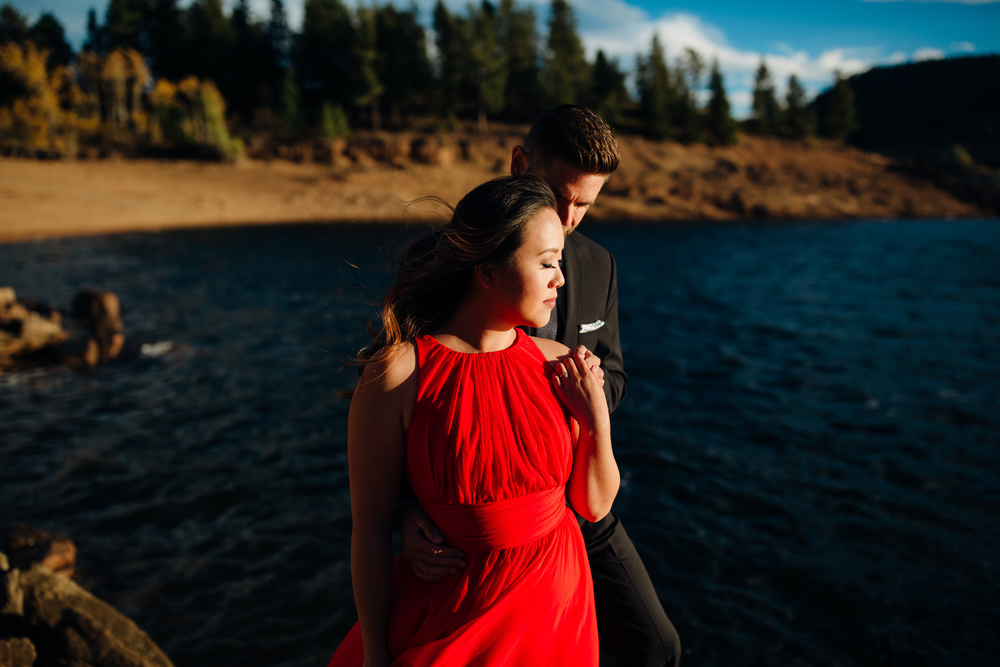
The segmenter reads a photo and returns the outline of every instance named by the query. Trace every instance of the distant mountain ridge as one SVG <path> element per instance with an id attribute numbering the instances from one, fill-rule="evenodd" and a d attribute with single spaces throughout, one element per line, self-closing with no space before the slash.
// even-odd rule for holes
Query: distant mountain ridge
<path id="1" fill-rule="evenodd" d="M 850 136 L 849 142 L 858 147 L 906 158 L 920 158 L 923 152 L 960 146 L 978 163 L 1000 169 L 1000 55 L 987 55 L 934 60 L 887 67 L 879 67 L 851 77 L 849 82 L 854 92 L 859 129 Z M 817 105 L 822 104 L 826 92 L 817 99 Z"/>

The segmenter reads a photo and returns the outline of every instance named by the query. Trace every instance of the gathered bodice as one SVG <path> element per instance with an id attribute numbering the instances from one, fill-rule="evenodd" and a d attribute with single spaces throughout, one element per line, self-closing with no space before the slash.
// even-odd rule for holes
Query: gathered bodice
<path id="1" fill-rule="evenodd" d="M 415 340 L 418 380 L 417 399 L 407 432 L 407 476 L 420 502 L 444 504 L 474 504 L 494 502 L 565 486 L 572 466 L 572 444 L 569 418 L 554 393 L 544 355 L 527 335 L 518 328 L 515 342 L 504 350 L 480 353 L 463 353 L 448 348 L 428 334 Z"/>

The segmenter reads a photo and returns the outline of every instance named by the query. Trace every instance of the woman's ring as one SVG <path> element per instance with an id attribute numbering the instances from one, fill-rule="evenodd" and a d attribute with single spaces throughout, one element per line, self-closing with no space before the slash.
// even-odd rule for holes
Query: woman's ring
<path id="1" fill-rule="evenodd" d="M 569 374 L 567 370 L 563 370 L 562 374 L 561 372 L 561 377 L 564 378 L 568 378 Z"/>

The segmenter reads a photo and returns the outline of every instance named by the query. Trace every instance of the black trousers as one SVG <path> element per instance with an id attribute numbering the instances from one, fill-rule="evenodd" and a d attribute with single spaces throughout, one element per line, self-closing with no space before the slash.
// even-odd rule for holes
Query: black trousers
<path id="1" fill-rule="evenodd" d="M 618 667 L 675 667 L 679 664 L 681 647 L 677 632 L 664 611 L 648 574 L 634 546 L 617 517 L 610 514 L 594 524 L 578 518 L 586 545 L 593 577 L 599 638 L 601 651 L 617 659 Z"/>

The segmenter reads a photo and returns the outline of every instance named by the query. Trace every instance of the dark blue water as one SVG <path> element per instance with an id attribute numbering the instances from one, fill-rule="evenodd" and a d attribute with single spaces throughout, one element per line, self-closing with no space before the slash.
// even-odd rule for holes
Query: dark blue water
<path id="1" fill-rule="evenodd" d="M 992 665 L 1000 648 L 1000 268 L 1000 221 L 933 221 L 824 224 L 586 225 L 585 231 L 616 253 L 629 395 L 614 417 L 615 445 L 625 482 L 616 505 L 682 638 L 688 665 Z M 70 534 L 79 546 L 78 579 L 135 619 L 181 665 L 323 665 L 354 620 L 348 561 L 350 527 L 345 448 L 347 408 L 333 394 L 352 384 L 342 362 L 365 343 L 363 331 L 393 248 L 415 230 L 388 226 L 280 226 L 57 240 L 0 246 L 0 284 L 65 305 L 82 285 L 116 290 L 124 306 L 129 343 L 123 359 L 90 372 L 52 369 L 0 374 L 0 518 Z"/>

